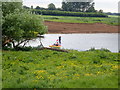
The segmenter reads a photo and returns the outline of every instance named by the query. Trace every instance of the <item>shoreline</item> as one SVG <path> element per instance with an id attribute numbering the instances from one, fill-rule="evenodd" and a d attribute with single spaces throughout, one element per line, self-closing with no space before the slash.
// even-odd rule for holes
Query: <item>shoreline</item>
<path id="1" fill-rule="evenodd" d="M 118 31 L 118 27 L 120 26 L 115 26 L 99 23 L 70 23 L 58 22 L 48 21 L 43 22 L 45 23 L 45 24 L 48 28 L 48 34 L 75 34 L 79 33 L 83 34 L 81 33 L 86 34 L 91 34 L 94 33 L 92 34 L 98 33 L 96 34 L 101 33 L 120 33 Z"/>
<path id="2" fill-rule="evenodd" d="M 120 34 L 118 33 L 45 33 L 48 34 Z"/>

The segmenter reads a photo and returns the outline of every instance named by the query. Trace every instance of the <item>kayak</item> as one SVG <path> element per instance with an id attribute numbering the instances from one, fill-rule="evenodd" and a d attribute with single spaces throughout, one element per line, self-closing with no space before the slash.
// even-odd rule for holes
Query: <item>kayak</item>
<path id="1" fill-rule="evenodd" d="M 61 47 L 61 45 L 57 46 L 53 45 L 48 46 L 51 47 Z"/>

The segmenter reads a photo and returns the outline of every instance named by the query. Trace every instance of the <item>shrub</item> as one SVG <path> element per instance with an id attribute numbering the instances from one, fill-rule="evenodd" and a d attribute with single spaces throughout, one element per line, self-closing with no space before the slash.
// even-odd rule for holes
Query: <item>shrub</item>
<path id="1" fill-rule="evenodd" d="M 96 49 L 94 47 L 88 50 L 89 51 L 96 51 Z"/>
<path id="2" fill-rule="evenodd" d="M 64 11 L 50 10 L 34 10 L 35 13 L 41 15 L 42 14 L 43 15 L 47 15 L 60 16 L 70 16 L 83 17 L 108 17 L 107 14 L 102 13 L 98 13 L 98 12 L 95 13 L 91 12 L 93 13 L 83 12 L 74 12 Z"/>
<path id="3" fill-rule="evenodd" d="M 103 48 L 102 48 L 99 50 L 107 52 L 112 52 L 110 50 Z"/>
<path id="4" fill-rule="evenodd" d="M 20 51 L 31 51 L 33 49 L 30 45 L 29 47 L 19 47 L 15 48 L 15 50 Z"/>

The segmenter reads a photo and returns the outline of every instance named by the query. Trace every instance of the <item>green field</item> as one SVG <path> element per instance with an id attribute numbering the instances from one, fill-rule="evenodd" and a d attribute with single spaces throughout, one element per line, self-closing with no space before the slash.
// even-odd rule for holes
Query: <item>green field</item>
<path id="1" fill-rule="evenodd" d="M 109 15 L 109 17 L 108 18 L 96 17 L 77 17 L 63 16 L 53 16 L 43 15 L 42 17 L 47 21 L 51 21 L 60 22 L 73 23 L 102 23 L 110 25 L 116 25 L 120 25 L 120 23 L 118 24 L 118 17 L 117 16 Z"/>
<path id="2" fill-rule="evenodd" d="M 116 15 L 108 15 L 108 17 L 112 17 L 117 18 L 120 16 Z"/>
<path id="3" fill-rule="evenodd" d="M 53 51 L 49 50 L 43 50 L 39 51 L 33 50 L 35 51 L 3 51 L 2 57 L 3 57 L 2 61 L 3 75 L 2 79 L 3 81 L 2 86 L 3 84 L 3 88 L 118 88 L 118 53 L 113 53 L 105 51 L 98 50 L 86 51 L 79 52 L 77 51 L 70 50 L 69 53 Z"/>

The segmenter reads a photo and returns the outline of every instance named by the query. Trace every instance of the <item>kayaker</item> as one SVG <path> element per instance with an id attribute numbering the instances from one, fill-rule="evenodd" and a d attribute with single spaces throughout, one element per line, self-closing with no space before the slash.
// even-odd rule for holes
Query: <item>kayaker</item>
<path id="1" fill-rule="evenodd" d="M 55 46 L 59 46 L 58 40 L 57 38 L 55 45 L 54 43 Z"/>
<path id="2" fill-rule="evenodd" d="M 61 36 L 59 36 L 59 43 L 61 46 Z"/>

